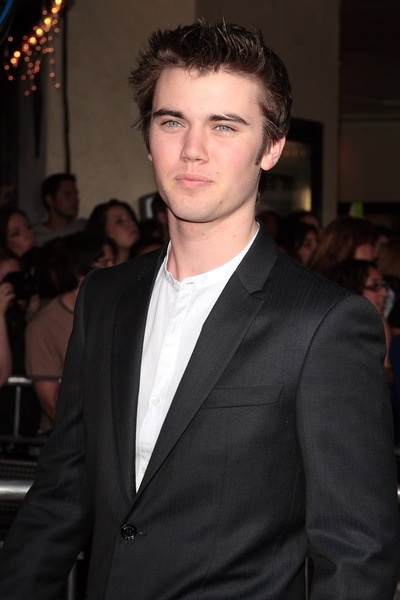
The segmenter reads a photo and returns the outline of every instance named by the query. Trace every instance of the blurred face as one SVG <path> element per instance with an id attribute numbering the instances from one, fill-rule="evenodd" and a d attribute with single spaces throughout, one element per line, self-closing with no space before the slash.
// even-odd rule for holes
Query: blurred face
<path id="1" fill-rule="evenodd" d="M 378 236 L 378 237 L 375 241 L 375 245 L 374 245 L 376 256 L 379 257 L 382 250 L 389 242 L 389 238 L 386 234 L 382 234 Z"/>
<path id="2" fill-rule="evenodd" d="M 322 232 L 320 223 L 319 222 L 316 216 L 310 213 L 311 214 L 305 214 L 301 216 L 301 220 L 305 223 L 313 225 L 317 230 L 319 235 L 320 236 Z"/>
<path id="3" fill-rule="evenodd" d="M 66 219 L 72 220 L 76 218 L 79 210 L 79 193 L 75 182 L 71 180 L 66 180 L 61 183 L 55 196 L 53 197 L 48 196 L 47 201 L 52 210 L 59 216 Z"/>
<path id="4" fill-rule="evenodd" d="M 301 263 L 306 266 L 308 265 L 315 251 L 318 246 L 318 241 L 317 234 L 311 230 L 306 236 L 303 242 L 299 248 L 298 247 L 297 253 L 299 257 Z"/>
<path id="5" fill-rule="evenodd" d="M 103 249 L 103 255 L 95 262 L 93 266 L 95 267 L 104 268 L 112 266 L 116 265 L 115 264 L 115 259 L 113 251 L 109 244 L 104 244 Z"/>
<path id="6" fill-rule="evenodd" d="M 371 243 L 367 243 L 361 245 L 356 248 L 353 259 L 362 260 L 375 261 L 377 257 L 376 256 L 376 251 L 374 245 Z"/>
<path id="7" fill-rule="evenodd" d="M 112 206 L 107 212 L 107 216 L 105 232 L 107 236 L 113 239 L 117 245 L 119 249 L 128 249 L 139 239 L 139 230 L 137 224 L 128 211 L 122 206 Z"/>
<path id="8" fill-rule="evenodd" d="M 18 272 L 20 271 L 20 267 L 19 263 L 17 259 L 8 259 L 10 260 L 5 260 L 1 262 L 0 263 L 0 283 L 4 278 L 4 277 L 10 273 L 14 272 Z"/>
<path id="9" fill-rule="evenodd" d="M 7 228 L 6 241 L 7 247 L 15 254 L 19 257 L 25 254 L 29 250 L 35 246 L 35 237 L 30 223 L 26 216 L 16 213 L 10 217 Z"/>
<path id="10" fill-rule="evenodd" d="M 371 267 L 368 272 L 368 276 L 364 286 L 363 295 L 366 298 L 373 304 L 380 314 L 382 314 L 385 307 L 385 305 L 388 295 L 388 290 L 386 282 L 383 281 L 380 271 L 376 268 Z"/>

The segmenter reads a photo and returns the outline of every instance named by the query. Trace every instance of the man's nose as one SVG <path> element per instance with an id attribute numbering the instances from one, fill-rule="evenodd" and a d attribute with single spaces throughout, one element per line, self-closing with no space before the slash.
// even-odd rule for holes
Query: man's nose
<path id="1" fill-rule="evenodd" d="M 201 128 L 195 127 L 189 127 L 183 138 L 183 144 L 181 154 L 181 159 L 193 161 L 204 161 L 208 160 L 207 139 L 207 135 Z"/>

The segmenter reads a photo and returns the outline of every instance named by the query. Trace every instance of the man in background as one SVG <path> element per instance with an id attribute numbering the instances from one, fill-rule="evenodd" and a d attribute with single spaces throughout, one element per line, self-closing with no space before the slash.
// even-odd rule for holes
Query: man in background
<path id="1" fill-rule="evenodd" d="M 41 223 L 35 224 L 34 230 L 38 246 L 41 246 L 45 243 L 57 237 L 63 237 L 75 233 L 84 229 L 86 220 L 82 218 L 77 218 L 79 210 L 79 196 L 76 179 L 75 175 L 68 173 L 59 173 L 51 175 L 44 180 L 42 184 L 41 193 L 42 202 L 48 214 L 46 219 Z"/>

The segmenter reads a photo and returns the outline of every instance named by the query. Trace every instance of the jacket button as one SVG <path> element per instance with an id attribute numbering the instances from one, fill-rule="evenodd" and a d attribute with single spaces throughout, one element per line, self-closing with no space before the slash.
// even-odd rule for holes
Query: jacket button
<path id="1" fill-rule="evenodd" d="M 133 540 L 137 534 L 137 530 L 135 526 L 127 523 L 127 524 L 122 525 L 121 530 L 121 534 L 124 539 L 129 540 Z"/>

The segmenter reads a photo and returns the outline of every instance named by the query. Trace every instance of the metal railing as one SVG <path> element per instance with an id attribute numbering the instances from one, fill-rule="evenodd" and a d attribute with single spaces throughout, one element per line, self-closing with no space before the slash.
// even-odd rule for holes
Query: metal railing
<path id="1" fill-rule="evenodd" d="M 39 381 L 60 381 L 62 380 L 58 377 L 47 376 L 33 377 L 20 376 L 16 375 L 8 378 L 6 386 L 15 388 L 14 406 L 13 425 L 12 435 L 16 438 L 20 437 L 21 410 L 22 390 L 24 388 L 32 387 L 34 382 Z"/>
<path id="2" fill-rule="evenodd" d="M 11 438 L 17 443 L 25 438 L 20 434 L 21 419 L 21 414 L 22 392 L 24 388 L 32 387 L 35 381 L 60 381 L 59 377 L 40 377 L 10 376 L 7 381 L 6 387 L 15 388 L 14 405 L 12 431 L 10 434 Z M 28 479 L 0 479 L 0 501 L 14 501 L 21 502 L 32 485 L 34 480 Z M 77 564 L 76 561 L 68 577 L 66 591 L 66 600 L 76 600 L 77 590 Z M 80 553 L 79 559 L 83 558 L 83 553 Z M 0 548 L 3 542 L 0 541 Z"/>
<path id="3" fill-rule="evenodd" d="M 8 378 L 7 385 L 11 387 L 15 387 L 14 411 L 13 428 L 13 436 L 18 438 L 20 431 L 21 404 L 22 390 L 23 387 L 32 387 L 32 380 L 26 377 L 18 376 L 12 376 Z"/>
<path id="4" fill-rule="evenodd" d="M 33 480 L 0 480 L 0 500 L 13 501 L 22 501 L 28 491 L 33 483 Z"/>

